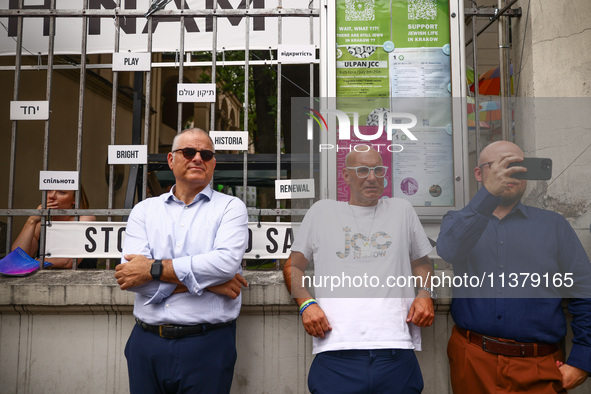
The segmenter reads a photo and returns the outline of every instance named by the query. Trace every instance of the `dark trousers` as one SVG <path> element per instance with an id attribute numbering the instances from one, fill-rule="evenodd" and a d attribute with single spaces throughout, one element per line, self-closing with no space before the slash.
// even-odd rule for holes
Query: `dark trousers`
<path id="1" fill-rule="evenodd" d="M 447 351 L 450 363 L 450 370 L 452 387 L 454 394 L 471 394 L 476 393 L 489 394 L 512 393 L 528 393 L 545 394 L 566 393 L 562 386 L 562 375 L 556 364 L 557 360 L 564 361 L 563 354 L 560 350 L 553 354 L 539 357 L 512 357 L 487 352 L 477 345 L 471 342 L 464 336 L 459 333 L 454 326 L 448 345 Z"/>
<path id="2" fill-rule="evenodd" d="M 157 334 L 143 330 L 139 325 L 135 325 L 126 345 L 125 354 L 127 360 L 131 394 L 170 393 L 192 393 L 209 394 L 230 393 L 236 356 L 235 340 L 236 336 L 236 325 L 234 321 L 234 324 L 208 331 L 203 334 L 175 339 L 168 339 L 162 338 Z"/>
<path id="3" fill-rule="evenodd" d="M 419 365 L 413 350 L 407 349 L 380 349 L 362 351 L 356 350 L 334 351 L 324 352 L 317 354 L 311 366 L 308 381 L 309 390 L 314 394 L 379 393 L 406 394 L 421 393 L 423 389 L 423 380 Z"/>

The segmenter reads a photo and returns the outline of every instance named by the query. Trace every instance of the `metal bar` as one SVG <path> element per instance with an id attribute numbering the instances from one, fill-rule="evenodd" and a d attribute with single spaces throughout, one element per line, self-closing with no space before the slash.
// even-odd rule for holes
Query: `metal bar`
<path id="1" fill-rule="evenodd" d="M 502 140 L 509 140 L 509 136 L 508 125 L 506 121 L 508 117 L 507 101 L 508 93 L 506 89 L 506 85 L 508 69 L 506 65 L 506 59 L 508 55 L 507 51 L 505 50 L 506 34 L 506 18 L 498 18 L 498 32 L 499 54 L 500 89 L 501 113 L 501 120 Z M 498 4 L 499 8 L 503 5 L 503 0 L 498 0 Z"/>
<path id="2" fill-rule="evenodd" d="M 493 17 L 497 14 L 499 9 L 494 7 L 483 7 L 481 8 L 465 8 L 464 12 L 466 16 L 483 17 Z M 505 11 L 505 16 L 512 17 L 522 17 L 522 11 L 521 7 L 514 9 L 509 9 Z"/>
<path id="3" fill-rule="evenodd" d="M 201 9 L 167 10 L 161 10 L 151 15 L 153 17 L 178 17 L 182 16 L 193 17 L 203 17 L 215 15 L 222 17 L 239 17 L 248 16 L 275 17 L 280 15 L 286 17 L 297 17 L 320 16 L 320 9 L 270 8 L 265 9 Z M 0 17 L 15 17 L 19 16 L 30 17 L 82 17 L 80 16 L 107 18 L 124 17 L 129 17 L 144 18 L 145 10 L 117 9 L 110 10 L 106 9 L 90 9 L 86 10 L 76 9 L 26 9 L 22 10 L 8 9 L 0 9 Z"/>
<path id="4" fill-rule="evenodd" d="M 51 115 L 51 91 L 53 71 L 55 34 L 55 18 L 51 16 L 50 20 L 49 31 L 48 54 L 48 63 L 46 89 L 46 100 L 48 101 Z M 49 136 L 50 124 L 51 116 L 45 121 L 44 140 L 43 167 L 44 172 L 48 170 Z M 39 241 L 40 247 L 39 251 L 40 257 L 39 261 L 40 269 L 44 269 L 43 264 L 45 257 L 45 231 L 41 231 Z M 42 208 L 47 208 L 47 191 L 42 191 Z M 41 222 L 42 229 L 45 229 L 46 221 L 45 217 L 42 217 Z M 55 0 L 52 0 L 50 5 L 51 9 L 55 8 Z"/>
<path id="5" fill-rule="evenodd" d="M 514 4 L 519 0 L 511 0 L 511 2 L 506 5 L 500 10 L 499 11 L 494 17 L 490 18 L 489 22 L 482 28 L 480 29 L 476 35 L 476 37 L 483 33 L 492 23 L 502 16 L 504 16 L 505 12 Z M 472 43 L 471 42 L 474 37 L 473 37 L 466 42 L 466 46 L 467 46 Z"/>
<path id="6" fill-rule="evenodd" d="M 52 215 L 61 216 L 79 216 L 92 215 L 101 217 L 104 216 L 126 216 L 130 214 L 131 209 L 54 209 L 51 210 L 47 209 L 0 209 L 0 217 L 11 217 L 30 216 L 34 215 L 39 216 L 46 216 L 51 213 Z M 252 207 L 247 209 L 249 215 L 259 215 L 259 211 L 263 216 L 282 216 L 299 215 L 303 216 L 307 211 L 307 209 L 261 209 Z"/>
<path id="7" fill-rule="evenodd" d="M 217 82 L 217 45 L 218 23 L 218 18 L 215 14 L 212 21 L 213 26 L 212 27 L 213 32 L 212 37 L 212 44 L 211 79 L 211 83 L 216 84 Z M 215 121 L 216 108 L 215 103 L 210 106 L 210 121 L 209 130 L 215 130 L 216 126 Z M 217 10 L 217 0 L 214 4 L 214 10 Z"/>
<path id="8" fill-rule="evenodd" d="M 278 65 L 278 60 L 254 60 L 250 59 L 250 66 L 261 66 Z M 200 61 L 198 62 L 185 62 L 184 67 L 211 67 L 214 62 L 212 61 Z M 156 62 L 151 64 L 151 68 L 169 68 L 178 67 L 177 63 L 171 62 Z M 46 65 L 23 65 L 22 68 L 23 71 L 44 70 L 48 69 Z M 94 69 L 112 69 L 112 64 L 88 64 L 86 68 L 87 70 Z M 54 65 L 54 70 L 63 69 L 78 69 L 79 65 L 64 64 Z M 230 61 L 226 60 L 223 66 L 243 66 L 245 62 L 240 60 L 236 61 Z M 15 66 L 0 66 L 0 71 L 15 71 Z M 318 64 L 321 62 L 317 59 L 310 62 L 314 64 Z M 300 63 L 304 65 L 309 63 Z"/>
<path id="9" fill-rule="evenodd" d="M 145 118 L 144 127 L 144 136 L 143 140 L 144 144 L 148 144 L 150 127 L 150 123 L 151 113 L 150 109 L 151 99 L 151 68 L 149 72 L 148 70 L 145 75 L 145 99 L 144 120 Z M 153 20 L 151 17 L 148 22 L 148 35 L 147 52 L 151 54 L 152 52 L 153 26 Z M 142 193 L 142 200 L 146 198 L 147 194 L 147 182 L 148 166 L 143 164 Z"/>
<path id="10" fill-rule="evenodd" d="M 480 131 L 479 98 L 479 89 L 478 70 L 477 47 L 477 38 L 475 35 L 477 31 L 476 24 L 476 19 L 472 17 L 472 33 L 474 38 L 472 43 L 473 51 L 473 59 L 474 81 L 474 104 L 475 126 L 476 162 L 478 165 L 481 150 Z"/>
<path id="11" fill-rule="evenodd" d="M 8 193 L 8 208 L 12 209 L 14 200 L 15 167 L 16 163 L 16 149 L 17 137 L 18 121 L 14 120 L 12 122 L 10 155 Z M 17 36 L 16 45 L 15 68 L 13 100 L 18 102 L 19 96 L 21 72 L 23 21 L 23 17 L 17 17 Z M 7 253 L 11 250 L 12 236 L 12 229 L 13 223 L 12 218 L 8 218 L 7 223 L 6 245 L 5 249 Z M 23 6 L 23 0 L 19 0 L 19 7 Z"/>
<path id="12" fill-rule="evenodd" d="M 85 93 L 86 71 L 86 57 L 87 45 L 88 23 L 88 17 L 82 17 L 82 34 L 81 53 L 80 72 L 79 95 L 78 121 L 77 132 L 76 170 L 78 171 L 79 190 L 75 195 L 75 208 L 80 208 L 80 198 L 82 188 L 81 183 L 81 178 L 80 174 L 81 170 L 82 150 L 83 132 L 84 105 Z M 72 265 L 72 270 L 76 270 L 77 268 L 78 259 L 74 259 L 74 263 Z M 85 10 L 88 6 L 88 0 L 85 0 L 83 6 Z M 80 220 L 77 216 L 75 220 Z"/>
<path id="13" fill-rule="evenodd" d="M 245 38 L 245 51 L 244 70 L 245 74 L 244 79 L 244 123 L 244 130 L 248 132 L 249 96 L 249 83 L 250 55 L 249 46 L 250 42 L 249 38 L 250 24 L 250 18 L 247 14 L 245 24 L 246 33 Z M 244 150 L 243 155 L 243 202 L 247 205 L 247 182 L 248 160 L 248 152 Z"/>
<path id="14" fill-rule="evenodd" d="M 309 94 L 309 108 L 314 108 L 314 64 L 310 63 L 310 72 L 309 79 L 310 77 Z M 313 180 L 314 168 L 314 142 L 312 138 L 309 142 L 309 178 Z M 309 20 L 309 24 L 310 28 L 309 33 L 310 44 L 314 44 L 314 17 L 310 16 Z M 309 200 L 310 207 L 313 204 L 314 200 L 313 198 Z M 309 6 L 310 8 L 312 3 L 310 3 Z"/>
<path id="15" fill-rule="evenodd" d="M 114 145 L 116 141 L 116 131 L 117 109 L 117 102 L 118 84 L 119 76 L 118 71 L 113 71 L 112 107 L 111 110 L 111 122 L 110 145 Z M 114 165 L 109 163 L 109 174 L 108 197 L 108 208 L 113 209 L 114 187 Z M 120 21 L 118 16 L 114 19 L 115 27 L 115 32 L 114 53 L 118 53 L 120 45 Z M 110 269 L 110 262 L 108 259 L 106 268 Z M 117 8 L 119 8 L 121 0 L 117 0 Z M 113 220 L 109 216 L 108 221 Z"/>
<path id="16" fill-rule="evenodd" d="M 276 81 L 277 79 L 277 99 L 276 103 L 277 107 L 276 114 L 277 112 L 276 121 L 276 180 L 281 180 L 281 108 L 282 100 L 281 102 L 282 88 L 282 64 L 278 62 L 277 67 Z M 278 45 L 282 45 L 282 37 L 283 33 L 282 28 L 282 16 L 277 17 L 278 23 Z M 281 206 L 281 201 L 277 199 L 276 202 L 276 207 L 278 210 Z M 279 0 L 278 6 L 282 8 L 282 0 Z M 276 221 L 280 221 L 280 217 L 276 217 Z"/>
<path id="17" fill-rule="evenodd" d="M 184 60 L 185 54 L 184 50 L 185 22 L 185 17 L 181 15 L 180 20 L 180 37 L 179 60 L 179 79 L 178 83 L 182 85 L 184 78 Z M 182 120 L 183 116 L 183 103 L 179 102 L 177 105 L 177 133 L 181 132 L 183 124 Z M 181 1 L 181 8 L 184 9 L 185 1 Z"/>

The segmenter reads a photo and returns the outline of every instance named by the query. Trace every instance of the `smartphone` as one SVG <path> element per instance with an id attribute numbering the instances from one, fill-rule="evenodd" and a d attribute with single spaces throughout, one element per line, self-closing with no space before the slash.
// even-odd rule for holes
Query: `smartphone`
<path id="1" fill-rule="evenodd" d="M 524 158 L 523 161 L 514 162 L 510 163 L 508 167 L 519 166 L 526 167 L 528 172 L 519 172 L 512 175 L 515 179 L 536 180 L 547 180 L 551 179 L 552 171 L 552 160 L 548 158 Z"/>

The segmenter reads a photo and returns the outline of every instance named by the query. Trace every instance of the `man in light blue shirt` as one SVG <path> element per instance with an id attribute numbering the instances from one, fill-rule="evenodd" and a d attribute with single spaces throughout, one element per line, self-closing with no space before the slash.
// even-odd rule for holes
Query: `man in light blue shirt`
<path id="1" fill-rule="evenodd" d="M 116 268 L 116 277 L 121 289 L 136 292 L 134 314 L 137 321 L 125 349 L 128 365 L 131 393 L 153 393 L 182 392 L 224 393 L 230 391 L 236 355 L 235 342 L 235 320 L 239 314 L 241 302 L 240 289 L 247 285 L 241 274 L 241 261 L 248 242 L 247 209 L 241 200 L 212 190 L 209 184 L 213 176 L 215 165 L 213 142 L 207 133 L 200 129 L 188 129 L 177 135 L 173 141 L 172 152 L 168 153 L 168 162 L 177 182 L 170 191 L 158 197 L 146 199 L 135 206 L 128 219 L 122 261 Z"/>

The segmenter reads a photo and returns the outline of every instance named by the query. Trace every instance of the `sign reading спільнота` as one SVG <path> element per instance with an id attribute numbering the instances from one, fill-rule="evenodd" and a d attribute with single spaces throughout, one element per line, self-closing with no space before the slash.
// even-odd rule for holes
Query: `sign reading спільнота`
<path id="1" fill-rule="evenodd" d="M 40 171 L 39 190 L 78 190 L 79 186 L 79 175 L 78 171 Z"/>
<path id="2" fill-rule="evenodd" d="M 108 145 L 108 164 L 147 164 L 147 145 Z"/>
<path id="3" fill-rule="evenodd" d="M 292 179 L 290 180 L 275 180 L 275 195 L 276 199 L 285 199 L 308 198 L 315 198 L 314 179 Z"/>
<path id="4" fill-rule="evenodd" d="M 209 133 L 214 143 L 214 148 L 217 150 L 239 150 L 243 151 L 248 150 L 248 132 L 244 131 L 212 131 Z"/>

